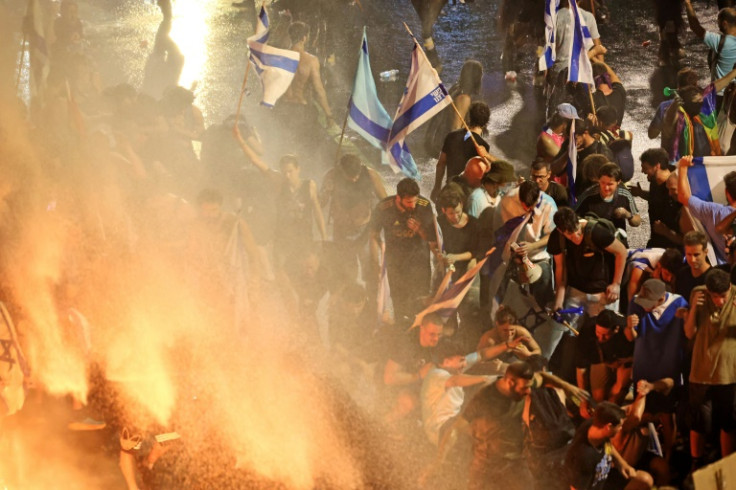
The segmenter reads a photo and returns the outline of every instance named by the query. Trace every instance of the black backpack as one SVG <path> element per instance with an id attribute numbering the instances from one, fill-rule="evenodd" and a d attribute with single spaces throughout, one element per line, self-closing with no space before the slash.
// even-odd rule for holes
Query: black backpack
<path id="1" fill-rule="evenodd" d="M 593 242 L 592 235 L 593 231 L 596 226 L 603 226 L 613 234 L 615 238 L 624 243 L 624 246 L 628 248 L 628 246 L 614 224 L 610 220 L 603 218 L 592 212 L 589 212 L 583 217 L 587 222 L 583 230 L 584 234 L 583 242 L 587 248 L 599 252 L 604 252 Z M 559 232 L 561 250 L 564 252 L 566 248 L 566 238 Z"/>

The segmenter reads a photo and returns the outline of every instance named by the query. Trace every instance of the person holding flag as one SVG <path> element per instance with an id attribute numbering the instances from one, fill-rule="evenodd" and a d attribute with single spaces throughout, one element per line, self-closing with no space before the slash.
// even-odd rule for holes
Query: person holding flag
<path id="1" fill-rule="evenodd" d="M 316 96 L 318 104 L 324 113 L 328 125 L 336 125 L 329 104 L 320 73 L 320 63 L 317 57 L 307 52 L 305 47 L 309 36 L 308 26 L 302 22 L 294 22 L 288 27 L 288 32 L 291 43 L 291 50 L 299 54 L 299 59 L 296 71 L 293 78 L 284 95 L 284 107 L 287 111 L 289 120 L 299 127 L 301 131 L 312 131 L 316 126 L 316 115 L 311 104 L 306 95 L 310 86 Z"/>
<path id="2" fill-rule="evenodd" d="M 414 318 L 416 300 L 429 294 L 431 277 L 430 258 L 430 249 L 436 254 L 438 253 L 435 228 L 435 220 L 430 201 L 420 195 L 419 185 L 414 179 L 404 178 L 397 184 L 397 193 L 384 199 L 378 203 L 372 217 L 371 228 L 371 250 L 376 266 L 376 271 L 381 270 L 380 264 L 382 260 L 386 268 L 396 323 L 402 324 Z M 380 244 L 385 240 L 385 253 L 380 257 Z"/>
<path id="3" fill-rule="evenodd" d="M 416 165 L 405 142 L 407 136 L 423 124 L 439 113 L 446 107 L 452 104 L 452 100 L 448 93 L 418 42 L 412 35 L 415 44 L 412 54 L 411 68 L 406 87 L 389 134 L 386 146 L 389 154 L 389 161 L 395 172 L 401 172 L 410 177 L 418 179 L 419 175 Z"/>

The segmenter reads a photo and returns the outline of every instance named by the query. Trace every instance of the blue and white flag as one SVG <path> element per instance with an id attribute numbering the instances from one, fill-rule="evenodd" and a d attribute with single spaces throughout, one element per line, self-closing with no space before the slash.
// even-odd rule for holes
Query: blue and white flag
<path id="1" fill-rule="evenodd" d="M 428 314 L 436 312 L 447 320 L 458 308 L 471 286 L 476 276 L 489 258 L 489 257 L 495 253 L 495 247 L 487 253 L 485 257 L 476 264 L 472 269 L 468 269 L 459 279 L 443 292 L 439 298 L 429 306 L 416 315 L 412 328 L 420 325 L 423 318 Z"/>
<path id="2" fill-rule="evenodd" d="M 570 202 L 573 207 L 577 202 L 575 191 L 575 178 L 577 174 L 577 149 L 575 133 L 575 119 L 572 119 L 570 128 L 568 148 L 567 176 Z"/>
<path id="3" fill-rule="evenodd" d="M 247 41 L 250 52 L 249 58 L 258 74 L 262 84 L 263 90 L 262 104 L 269 107 L 273 107 L 278 99 L 284 94 L 291 84 L 297 69 L 300 57 L 299 53 L 295 51 L 277 48 L 267 45 L 269 34 L 269 20 L 265 7 L 262 7 L 257 21 L 256 32 Z"/>
<path id="4" fill-rule="evenodd" d="M 690 184 L 691 194 L 705 201 L 727 204 L 725 193 L 725 187 L 724 176 L 730 172 L 736 170 L 736 156 L 708 156 L 693 158 L 693 164 L 688 170 L 688 179 Z"/>
<path id="5" fill-rule="evenodd" d="M 542 55 L 539 59 L 539 71 L 545 71 L 552 67 L 556 59 L 556 43 L 555 34 L 557 23 L 557 14 L 560 7 L 560 0 L 545 0 L 545 11 L 544 15 L 545 29 L 545 46 Z"/>
<path id="6" fill-rule="evenodd" d="M 588 27 L 577 5 L 576 0 L 569 0 L 569 8 L 571 19 L 571 23 L 573 30 L 573 41 L 570 48 L 570 64 L 568 74 L 568 82 L 579 82 L 594 85 L 594 81 L 592 67 L 587 51 L 593 47 L 593 40 Z"/>
<path id="7" fill-rule="evenodd" d="M 693 158 L 693 165 L 689 168 L 687 173 L 690 186 L 691 194 L 705 201 L 717 203 L 724 205 L 728 204 L 725 193 L 725 183 L 724 178 L 726 174 L 736 169 L 736 156 L 709 156 Z M 690 214 L 691 219 L 696 228 L 709 238 L 709 244 L 707 254 L 712 264 L 719 264 L 726 263 L 725 246 L 725 240 L 723 235 L 715 231 L 715 223 L 702 223 Z"/>
<path id="8" fill-rule="evenodd" d="M 451 103 L 451 99 L 446 89 L 440 80 L 436 71 L 431 65 L 424 54 L 420 52 L 421 48 L 415 44 L 412 54 L 412 60 L 409 78 L 392 126 L 387 144 L 389 155 L 389 162 L 396 173 L 400 170 L 409 177 L 419 179 L 419 173 L 404 140 L 409 134 L 434 116 Z"/>
<path id="9" fill-rule="evenodd" d="M 391 118 L 378 99 L 376 87 L 371 68 L 365 27 L 363 28 L 363 36 L 357 69 L 352 93 L 349 105 L 348 125 L 373 146 L 385 151 L 385 145 L 389 135 L 392 123 Z"/>

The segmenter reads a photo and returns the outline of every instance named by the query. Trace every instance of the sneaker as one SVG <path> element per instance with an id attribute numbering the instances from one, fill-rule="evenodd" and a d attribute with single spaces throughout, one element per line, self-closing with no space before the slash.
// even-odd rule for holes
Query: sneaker
<path id="1" fill-rule="evenodd" d="M 517 73 L 514 71 L 507 71 L 505 75 L 505 80 L 512 83 L 517 81 Z"/>

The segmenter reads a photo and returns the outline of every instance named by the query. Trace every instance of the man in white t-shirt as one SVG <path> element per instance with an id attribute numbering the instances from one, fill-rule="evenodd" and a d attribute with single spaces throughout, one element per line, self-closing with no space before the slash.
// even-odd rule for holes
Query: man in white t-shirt
<path id="1" fill-rule="evenodd" d="M 569 8 L 566 6 L 559 9 L 557 13 L 557 21 L 555 33 L 556 51 L 556 58 L 553 67 L 554 73 L 559 73 L 563 70 L 569 68 L 571 44 L 573 43 L 573 34 L 572 21 Z M 593 14 L 583 9 L 578 6 L 578 10 L 587 26 L 594 44 L 593 51 L 597 57 L 599 50 L 601 56 L 605 54 L 605 50 L 600 51 L 602 47 L 596 21 Z M 595 61 L 604 61 L 601 59 L 595 59 Z"/>

